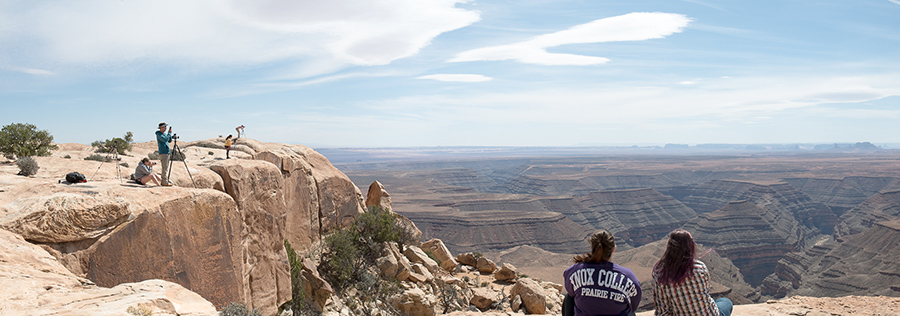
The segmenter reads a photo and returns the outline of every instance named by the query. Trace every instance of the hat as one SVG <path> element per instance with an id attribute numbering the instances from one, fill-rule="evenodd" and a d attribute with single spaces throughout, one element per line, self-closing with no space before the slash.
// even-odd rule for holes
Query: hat
<path id="1" fill-rule="evenodd" d="M 167 126 L 167 123 L 163 122 L 162 122 L 160 123 L 159 123 L 158 127 L 162 127 Z"/>

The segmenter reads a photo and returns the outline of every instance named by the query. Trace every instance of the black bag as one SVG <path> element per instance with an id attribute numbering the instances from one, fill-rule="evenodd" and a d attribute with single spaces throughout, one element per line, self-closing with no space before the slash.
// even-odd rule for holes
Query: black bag
<path id="1" fill-rule="evenodd" d="M 76 172 L 72 172 L 67 174 L 65 178 L 67 182 L 72 183 L 80 183 L 87 182 L 87 181 L 84 175 L 80 173 Z"/>

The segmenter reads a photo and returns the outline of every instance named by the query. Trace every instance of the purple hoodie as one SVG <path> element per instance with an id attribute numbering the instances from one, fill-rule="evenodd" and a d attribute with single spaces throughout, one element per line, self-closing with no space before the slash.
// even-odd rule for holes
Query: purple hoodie
<path id="1" fill-rule="evenodd" d="M 636 310 L 639 305 L 642 294 L 640 283 L 632 271 L 626 268 L 610 262 L 605 261 L 600 263 L 576 263 L 564 271 L 563 276 L 567 293 L 575 298 L 575 316 L 620 315 L 626 315 L 630 312 Z"/>

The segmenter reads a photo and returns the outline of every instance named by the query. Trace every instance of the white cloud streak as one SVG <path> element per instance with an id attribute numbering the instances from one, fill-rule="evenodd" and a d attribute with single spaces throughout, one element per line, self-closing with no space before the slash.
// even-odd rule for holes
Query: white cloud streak
<path id="1" fill-rule="evenodd" d="M 512 60 L 524 63 L 543 65 L 596 65 L 608 62 L 609 58 L 559 53 L 551 53 L 546 49 L 571 44 L 581 44 L 626 41 L 637 41 L 662 38 L 681 31 L 693 20 L 681 14 L 663 13 L 631 13 L 619 16 L 606 18 L 575 26 L 562 31 L 537 36 L 524 42 L 480 48 L 462 52 L 449 60 L 451 62 L 492 61 Z"/>
<path id="2" fill-rule="evenodd" d="M 417 77 L 417 79 L 427 79 L 446 82 L 483 82 L 493 80 L 493 78 L 482 75 L 476 74 L 434 74 L 432 75 L 428 75 Z"/>
<path id="3" fill-rule="evenodd" d="M 889 1 L 895 4 L 896 4 L 900 5 L 900 0 L 887 0 Z"/>
<path id="4" fill-rule="evenodd" d="M 467 0 L 397 0 L 388 2 L 340 0 L 320 2 L 314 1 L 270 0 L 251 1 L 229 0 L 204 0 L 192 1 L 161 0 L 157 1 L 56 1 L 42 2 L 20 1 L 0 5 L 0 30 L 0 65 L 30 64 L 48 69 L 52 66 L 102 71 L 111 69 L 145 67 L 156 64 L 196 67 L 228 67 L 290 61 L 303 76 L 321 75 L 336 68 L 354 65 L 382 65 L 416 54 L 439 34 L 467 26 L 479 20 L 479 13 L 454 7 Z M 323 64 L 332 65 L 316 73 L 316 65 Z"/>

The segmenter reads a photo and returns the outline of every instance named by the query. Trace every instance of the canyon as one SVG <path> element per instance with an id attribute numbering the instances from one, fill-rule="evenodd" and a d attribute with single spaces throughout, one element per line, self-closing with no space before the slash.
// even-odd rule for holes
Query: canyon
<path id="1" fill-rule="evenodd" d="M 0 264 L 0 279 L 8 303 L 0 307 L 0 314 L 70 314 L 74 309 L 97 315 L 118 314 L 137 308 L 161 315 L 212 315 L 230 302 L 240 302 L 271 316 L 291 297 L 291 275 L 285 241 L 300 253 L 314 254 L 328 234 L 349 224 L 371 204 L 393 210 L 403 228 L 419 241 L 379 258 L 379 269 L 403 282 L 404 291 L 391 303 L 404 314 L 425 315 L 466 308 L 467 303 L 484 310 L 559 313 L 561 273 L 571 262 L 572 255 L 587 251 L 586 236 L 601 228 L 614 232 L 618 246 L 612 260 L 633 270 L 645 288 L 651 287 L 650 269 L 664 251 L 666 234 L 677 227 L 691 230 L 700 246 L 698 253 L 711 269 L 713 296 L 726 296 L 756 316 L 780 308 L 805 308 L 812 296 L 836 297 L 854 295 L 879 300 L 891 311 L 900 292 L 900 187 L 900 154 L 891 152 L 748 155 L 574 155 L 441 160 L 435 159 L 333 164 L 324 155 L 306 146 L 266 143 L 245 138 L 231 150 L 233 159 L 224 159 L 223 138 L 188 142 L 183 148 L 188 162 L 173 161 L 174 188 L 146 187 L 128 181 L 129 166 L 155 149 L 155 143 L 137 143 L 120 165 L 82 159 L 94 152 L 88 145 L 64 144 L 49 157 L 35 157 L 42 170 L 32 178 L 16 175 L 12 161 L 0 161 L 0 234 L 4 248 Z M 307 256 L 303 273 L 307 293 L 327 315 L 345 314 L 350 306 L 319 277 Z M 59 180 L 69 171 L 80 171 L 91 178 L 88 183 L 70 184 Z M 447 288 L 457 289 L 466 303 L 438 307 L 437 301 L 448 303 Z M 651 293 L 646 291 L 641 310 L 653 309 Z"/>
<path id="2" fill-rule="evenodd" d="M 597 228 L 609 229 L 617 238 L 617 245 L 624 260 L 651 266 L 662 252 L 653 251 L 672 229 L 683 228 L 692 232 L 697 242 L 728 262 L 721 268 L 733 267 L 740 280 L 726 278 L 720 291 L 738 294 L 740 302 L 755 302 L 795 295 L 821 296 L 866 295 L 900 296 L 900 280 L 895 272 L 900 253 L 892 239 L 900 211 L 900 151 L 870 152 L 782 153 L 728 153 L 693 155 L 590 155 L 547 157 L 411 158 L 403 161 L 349 162 L 335 164 L 356 183 L 380 182 L 395 196 L 394 210 L 416 221 L 426 238 L 441 238 L 451 251 L 479 251 L 494 259 L 513 263 L 525 273 L 562 283 L 557 273 L 569 265 L 572 255 L 587 250 L 586 237 Z M 491 229 L 483 226 L 484 221 L 460 220 L 463 216 L 492 222 Z M 628 251 L 643 253 L 645 257 L 634 260 Z M 529 255 L 512 255 L 530 248 Z"/>

